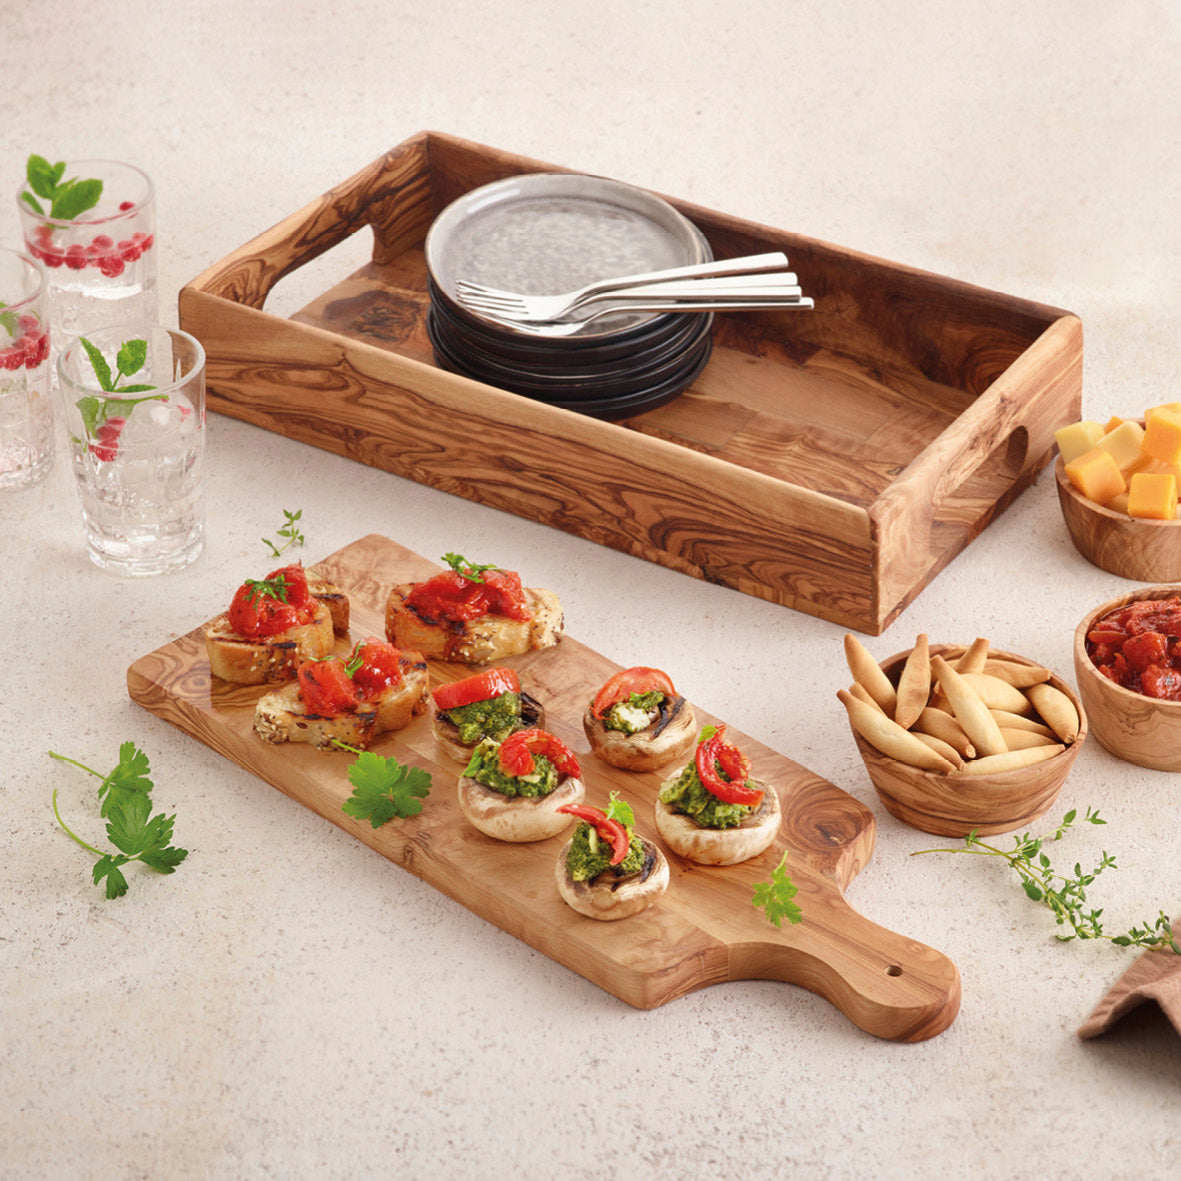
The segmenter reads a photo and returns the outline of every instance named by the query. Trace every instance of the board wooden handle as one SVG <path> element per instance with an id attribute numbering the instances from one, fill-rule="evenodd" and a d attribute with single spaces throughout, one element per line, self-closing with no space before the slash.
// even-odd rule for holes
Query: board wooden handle
<path id="1" fill-rule="evenodd" d="M 789 941 L 748 944 L 745 957 L 735 948 L 732 960 L 733 979 L 774 979 L 801 986 L 827 999 L 862 1030 L 886 1039 L 913 1042 L 931 1038 L 947 1028 L 958 1014 L 962 986 L 958 969 L 945 955 L 923 944 L 876 925 L 853 910 L 836 892 L 824 899 L 824 922 L 816 922 L 817 900 L 811 895 L 804 902 L 806 921 L 791 929 Z"/>

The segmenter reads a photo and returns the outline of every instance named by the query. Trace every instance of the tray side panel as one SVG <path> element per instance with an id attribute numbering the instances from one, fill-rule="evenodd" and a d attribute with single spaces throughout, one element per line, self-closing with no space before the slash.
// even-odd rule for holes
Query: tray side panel
<path id="1" fill-rule="evenodd" d="M 210 408 L 472 500 L 489 504 L 680 571 L 859 629 L 875 628 L 874 551 L 865 510 L 765 477 L 682 447 L 471 382 L 370 345 L 276 318 L 188 288 L 181 296 L 181 320 L 206 346 Z"/>

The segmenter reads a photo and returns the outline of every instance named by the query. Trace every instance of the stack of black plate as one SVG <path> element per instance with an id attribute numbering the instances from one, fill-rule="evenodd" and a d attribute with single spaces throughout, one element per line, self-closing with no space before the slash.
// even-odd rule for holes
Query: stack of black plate
<path id="1" fill-rule="evenodd" d="M 650 313 L 623 311 L 592 320 L 572 335 L 548 335 L 474 314 L 457 299 L 454 285 L 459 278 L 528 295 L 557 294 L 603 278 L 708 262 L 713 255 L 700 232 L 667 203 L 644 191 L 603 178 L 549 173 L 515 176 L 472 191 L 447 207 L 434 222 L 425 244 L 431 302 L 427 327 L 439 367 L 549 404 L 601 418 L 622 418 L 661 406 L 678 396 L 702 371 L 711 353 L 711 313 Z"/>

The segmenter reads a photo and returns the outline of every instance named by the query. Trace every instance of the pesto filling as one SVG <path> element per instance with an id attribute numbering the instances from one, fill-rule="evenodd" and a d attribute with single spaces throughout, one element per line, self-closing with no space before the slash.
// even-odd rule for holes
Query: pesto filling
<path id="1" fill-rule="evenodd" d="M 552 793 L 558 785 L 561 775 L 551 761 L 541 754 L 533 754 L 534 766 L 533 771 L 522 777 L 509 776 L 499 765 L 498 744 L 489 740 L 483 740 L 475 748 L 464 773 L 490 789 L 508 797 L 535 798 L 546 796 Z"/>
<path id="2" fill-rule="evenodd" d="M 457 727 L 460 742 L 466 746 L 474 746 L 485 737 L 500 743 L 521 724 L 521 695 L 507 690 L 495 697 L 442 711 L 443 715 Z"/>
<path id="3" fill-rule="evenodd" d="M 701 827 L 720 830 L 736 827 L 757 809 L 751 805 L 728 803 L 720 800 L 705 788 L 698 775 L 694 761 L 684 767 L 676 780 L 667 784 L 659 794 L 660 801 L 668 805 L 676 812 L 689 816 Z M 757 790 L 757 785 L 746 779 L 745 784 L 753 790 Z M 725 773 L 720 771 L 721 778 L 726 778 Z"/>
<path id="4" fill-rule="evenodd" d="M 603 724 L 605 729 L 618 731 L 630 735 L 648 728 L 659 716 L 660 708 L 667 696 L 659 690 L 653 690 L 643 693 L 632 693 L 627 700 L 615 703 L 604 715 Z"/>
<path id="5" fill-rule="evenodd" d="M 600 837 L 593 825 L 582 821 L 576 829 L 567 858 L 566 864 L 572 880 L 579 882 L 592 880 L 605 870 L 610 868 L 617 878 L 643 870 L 645 856 L 642 839 L 634 833 L 630 833 L 629 852 L 618 866 L 611 867 L 612 848 L 609 842 Z"/>

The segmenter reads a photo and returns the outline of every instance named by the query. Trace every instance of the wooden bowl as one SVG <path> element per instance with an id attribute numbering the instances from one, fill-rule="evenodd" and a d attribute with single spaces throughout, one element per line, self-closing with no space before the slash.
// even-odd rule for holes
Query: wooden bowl
<path id="1" fill-rule="evenodd" d="M 1101 617 L 1132 602 L 1145 599 L 1170 598 L 1181 595 L 1181 585 L 1157 585 L 1139 589 L 1103 605 L 1088 614 L 1080 623 L 1075 633 L 1074 661 L 1079 691 L 1091 720 L 1096 739 L 1109 752 L 1126 761 L 1154 770 L 1181 771 L 1181 702 L 1167 701 L 1145 696 L 1118 685 L 1099 672 L 1086 651 L 1086 635 Z"/>
<path id="2" fill-rule="evenodd" d="M 1083 496 L 1066 478 L 1063 459 L 1059 454 L 1055 466 L 1059 500 L 1067 529 L 1076 548 L 1088 561 L 1102 569 L 1122 577 L 1143 582 L 1167 582 L 1181 579 L 1181 520 L 1158 521 L 1135 518 L 1100 505 Z"/>
<path id="3" fill-rule="evenodd" d="M 882 754 L 854 731 L 854 738 L 876 792 L 887 810 L 896 818 L 921 831 L 943 836 L 962 837 L 977 829 L 981 835 L 995 835 L 1023 828 L 1045 813 L 1054 802 L 1087 735 L 1087 715 L 1077 695 L 1061 679 L 1052 675 L 1049 683 L 1068 695 L 1079 712 L 1080 726 L 1076 740 L 1056 756 L 1026 768 L 988 775 L 924 771 Z M 910 650 L 881 661 L 882 668 L 895 685 Z M 964 647 L 932 645 L 930 649 L 952 663 L 965 651 Z M 993 650 L 996 655 L 1022 664 L 1035 664 L 1026 658 Z"/>

